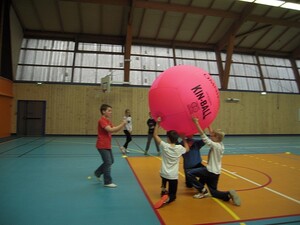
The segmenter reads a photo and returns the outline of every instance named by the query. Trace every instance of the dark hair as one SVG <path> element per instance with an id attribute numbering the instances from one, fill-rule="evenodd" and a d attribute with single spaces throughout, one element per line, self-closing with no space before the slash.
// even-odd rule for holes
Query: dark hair
<path id="1" fill-rule="evenodd" d="M 113 108 L 109 105 L 107 104 L 102 104 L 100 107 L 100 111 L 103 116 L 103 111 L 105 111 L 109 108 Z"/>
<path id="2" fill-rule="evenodd" d="M 169 139 L 171 143 L 177 143 L 179 136 L 177 132 L 178 131 L 172 130 L 168 131 L 167 132 L 167 136 Z"/>

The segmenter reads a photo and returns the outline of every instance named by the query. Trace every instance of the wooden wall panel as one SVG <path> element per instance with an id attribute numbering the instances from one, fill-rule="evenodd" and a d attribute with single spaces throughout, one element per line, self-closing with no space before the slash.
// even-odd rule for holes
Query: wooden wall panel
<path id="1" fill-rule="evenodd" d="M 133 120 L 133 135 L 143 135 L 147 134 L 147 127 L 146 122 L 149 110 L 148 105 L 148 92 L 149 88 L 141 87 L 129 87 L 113 86 L 110 93 L 102 93 L 99 86 L 89 85 L 79 85 L 45 84 L 39 85 L 33 84 L 15 83 L 14 88 L 13 121 L 12 128 L 12 133 L 16 133 L 16 104 L 18 100 L 44 100 L 47 102 L 46 111 L 46 134 L 87 135 L 95 135 L 97 132 L 97 122 L 100 116 L 99 108 L 102 103 L 107 103 L 113 107 L 113 124 L 117 125 L 121 122 L 126 108 L 131 109 Z M 213 128 L 221 128 L 228 134 L 239 134 L 243 135 L 250 134 L 300 134 L 300 121 L 298 121 L 298 111 L 300 107 L 300 95 L 292 94 L 271 94 L 263 95 L 253 92 L 220 92 L 220 109 L 217 117 L 213 124 Z M 237 103 L 226 103 L 225 98 L 237 98 L 241 101 Z M 118 134 L 124 134 L 121 130 Z M 161 134 L 165 132 L 161 129 Z"/>
<path id="2" fill-rule="evenodd" d="M 1 106 L 0 113 L 0 138 L 6 137 L 10 136 L 11 130 L 12 111 L 13 93 L 13 82 L 10 80 L 0 76 L 0 108 Z"/>

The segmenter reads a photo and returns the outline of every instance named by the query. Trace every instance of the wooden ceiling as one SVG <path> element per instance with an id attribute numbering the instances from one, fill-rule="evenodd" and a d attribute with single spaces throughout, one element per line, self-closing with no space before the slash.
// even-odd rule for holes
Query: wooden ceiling
<path id="1" fill-rule="evenodd" d="M 300 11 L 231 0 L 12 0 L 12 6 L 19 20 L 24 32 L 25 37 L 54 38 L 105 43 L 116 43 L 123 44 L 128 47 L 133 44 L 140 44 L 201 49 L 209 49 L 217 51 L 228 51 L 249 53 L 288 57 L 300 59 Z"/>

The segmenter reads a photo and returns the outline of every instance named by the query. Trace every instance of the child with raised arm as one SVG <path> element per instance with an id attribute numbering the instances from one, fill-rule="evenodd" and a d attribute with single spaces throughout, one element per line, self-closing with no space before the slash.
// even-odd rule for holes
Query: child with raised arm
<path id="1" fill-rule="evenodd" d="M 206 145 L 210 147 L 208 155 L 208 159 L 207 166 L 205 167 L 193 169 L 187 172 L 187 174 L 192 182 L 193 186 L 198 190 L 198 193 L 194 195 L 194 198 L 198 198 L 198 199 L 206 197 L 209 195 L 208 192 L 204 186 L 206 184 L 212 196 L 213 197 L 227 201 L 232 200 L 235 205 L 239 206 L 241 203 L 240 199 L 236 192 L 237 191 L 232 190 L 228 191 L 218 191 L 217 187 L 222 166 L 222 159 L 224 151 L 224 146 L 222 142 L 225 136 L 224 132 L 218 131 L 213 131 L 211 127 L 209 127 L 210 138 L 208 138 L 202 129 L 198 121 L 198 118 L 193 117 L 193 120 L 202 139 Z"/>
<path id="2" fill-rule="evenodd" d="M 184 137 L 180 137 L 183 139 L 183 145 L 177 144 L 179 136 L 177 132 L 174 130 L 167 131 L 167 142 L 164 142 L 158 135 L 158 128 L 162 119 L 159 117 L 155 126 L 153 136 L 155 140 L 161 148 L 162 165 L 161 166 L 160 175 L 162 180 L 161 191 L 161 195 L 162 197 L 160 201 L 156 203 L 154 207 L 157 208 L 161 207 L 164 203 L 170 203 L 176 199 L 176 196 L 178 184 L 178 179 L 179 163 L 181 155 L 190 150 L 187 142 Z M 167 188 L 167 183 L 168 185 L 168 191 Z"/>

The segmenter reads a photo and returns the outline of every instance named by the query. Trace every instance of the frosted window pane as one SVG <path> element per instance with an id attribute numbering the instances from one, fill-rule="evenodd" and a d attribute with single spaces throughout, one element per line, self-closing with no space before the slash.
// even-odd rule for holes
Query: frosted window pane
<path id="1" fill-rule="evenodd" d="M 144 55 L 155 55 L 155 51 L 154 47 L 152 47 L 142 46 L 141 50 L 141 54 Z"/>
<path id="2" fill-rule="evenodd" d="M 76 68 L 74 71 L 74 82 L 85 83 L 96 83 L 96 69 L 92 69 L 80 68 Z"/>
<path id="3" fill-rule="evenodd" d="M 130 84 L 133 85 L 141 85 L 142 83 L 142 72 L 140 71 L 131 71 L 130 76 Z"/>
<path id="4" fill-rule="evenodd" d="M 185 58 L 194 58 L 194 52 L 191 50 L 182 50 L 182 57 Z"/>
<path id="5" fill-rule="evenodd" d="M 233 54 L 232 58 L 234 62 L 242 62 L 242 58 L 241 55 L 237 54 Z"/>
<path id="6" fill-rule="evenodd" d="M 100 44 L 92 43 L 79 43 L 78 46 L 78 50 L 91 51 L 100 51 Z"/>
<path id="7" fill-rule="evenodd" d="M 211 71 L 209 66 L 209 62 L 207 61 L 196 61 L 196 66 L 205 70 L 209 72 L 210 73 L 214 73 L 212 72 Z"/>
<path id="8" fill-rule="evenodd" d="M 156 70 L 164 71 L 165 70 L 173 66 L 174 66 L 173 59 L 169 58 L 157 58 L 156 65 Z"/>
<path id="9" fill-rule="evenodd" d="M 122 83 L 123 85 L 124 79 L 124 71 L 122 70 L 115 70 L 114 72 L 113 70 L 112 81 L 114 83 Z"/>
<path id="10" fill-rule="evenodd" d="M 155 70 L 156 68 L 156 58 L 152 57 L 142 57 L 140 58 L 141 64 L 141 69 L 146 70 Z"/>
<path id="11" fill-rule="evenodd" d="M 251 63 L 256 64 L 257 63 L 255 57 L 254 56 L 246 55 L 242 55 L 242 62 L 247 63 Z"/>
<path id="12" fill-rule="evenodd" d="M 216 54 L 213 52 L 206 52 L 207 58 L 207 59 L 212 60 L 216 60 Z"/>
<path id="13" fill-rule="evenodd" d="M 236 78 L 234 77 L 229 77 L 228 85 L 228 89 L 236 89 Z"/>
<path id="14" fill-rule="evenodd" d="M 131 69 L 141 69 L 141 57 L 137 56 L 133 58 L 132 57 L 131 64 Z"/>
<path id="15" fill-rule="evenodd" d="M 49 76 L 50 74 L 48 81 L 57 82 L 70 82 L 71 80 L 72 71 L 71 68 L 57 67 L 50 67 L 49 70 Z"/>
<path id="16" fill-rule="evenodd" d="M 114 55 L 110 56 L 112 57 L 112 67 L 115 68 L 123 68 L 124 66 L 124 56 L 122 55 Z"/>
<path id="17" fill-rule="evenodd" d="M 212 75 L 212 77 L 216 84 L 219 90 L 221 88 L 219 76 L 216 76 Z"/>
<path id="18" fill-rule="evenodd" d="M 195 58 L 198 59 L 208 59 L 206 52 L 202 51 L 194 51 Z"/>
<path id="19" fill-rule="evenodd" d="M 209 69 L 207 71 L 211 74 L 219 74 L 218 67 L 216 62 L 208 62 Z"/>
<path id="20" fill-rule="evenodd" d="M 155 49 L 155 56 L 160 56 L 173 57 L 173 53 L 172 49 L 166 48 L 162 48 L 158 47 L 156 48 Z"/>
<path id="21" fill-rule="evenodd" d="M 253 65 L 244 65 L 245 73 L 246 76 L 260 77 L 259 71 L 257 66 Z"/>
<path id="22" fill-rule="evenodd" d="M 141 46 L 132 46 L 131 50 L 131 54 L 141 54 Z"/>
<path id="23" fill-rule="evenodd" d="M 98 57 L 97 66 L 100 67 L 112 67 L 112 55 L 104 54 L 99 54 Z"/>

